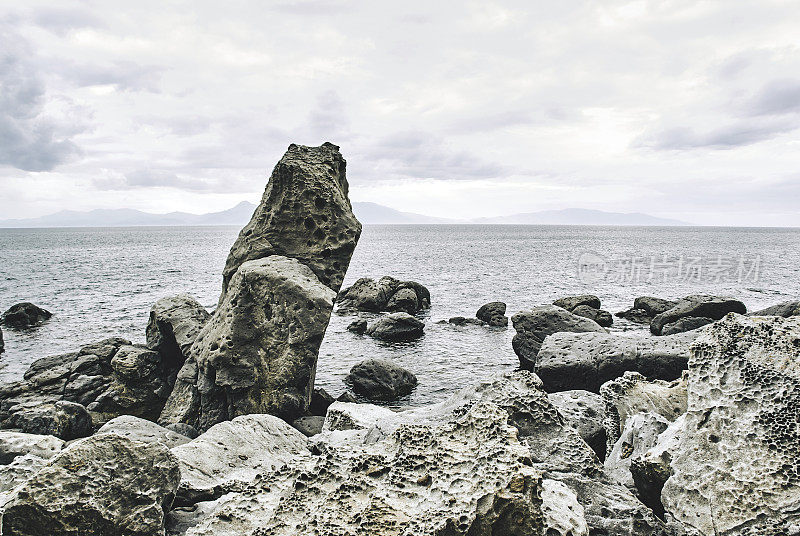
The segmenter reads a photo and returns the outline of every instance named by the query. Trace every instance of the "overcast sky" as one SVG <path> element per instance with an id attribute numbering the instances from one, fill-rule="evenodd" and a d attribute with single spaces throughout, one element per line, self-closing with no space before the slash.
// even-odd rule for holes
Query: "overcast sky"
<path id="1" fill-rule="evenodd" d="M 50 2 L 0 0 L 0 219 L 37 216 L 63 209 L 135 208 L 152 212 L 224 210 L 243 200 L 258 201 L 271 169 L 292 141 L 315 146 L 327 140 L 339 145 L 347 161 L 352 198 L 425 214 L 463 218 L 572 207 L 644 212 L 706 225 L 800 225 L 800 3 L 795 0 L 510 1 L 484 2 L 350 0 Z"/>

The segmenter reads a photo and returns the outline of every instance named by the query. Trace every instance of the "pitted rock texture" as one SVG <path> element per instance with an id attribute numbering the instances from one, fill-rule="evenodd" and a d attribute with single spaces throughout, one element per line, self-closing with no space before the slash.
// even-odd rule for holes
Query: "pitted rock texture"
<path id="1" fill-rule="evenodd" d="M 573 314 L 594 320 L 598 324 L 603 327 L 609 327 L 613 325 L 613 318 L 610 312 L 591 307 L 587 305 L 579 305 L 572 310 Z"/>
<path id="2" fill-rule="evenodd" d="M 33 327 L 42 323 L 52 317 L 52 313 L 29 302 L 22 302 L 14 305 L 3 313 L 0 317 L 0 323 L 12 329 L 25 329 Z"/>
<path id="3" fill-rule="evenodd" d="M 571 296 L 558 299 L 553 302 L 553 305 L 560 307 L 569 311 L 573 311 L 576 307 L 584 305 L 598 310 L 601 306 L 601 301 L 597 296 L 591 295 L 579 295 L 577 296 Z"/>
<path id="4" fill-rule="evenodd" d="M 318 147 L 314 147 L 292 144 L 273 170 L 260 204 L 256 209 L 250 222 L 242 229 L 229 254 L 223 273 L 223 289 L 220 304 L 224 298 L 230 281 L 243 263 L 275 255 L 296 259 L 311 269 L 321 283 L 338 293 L 361 232 L 361 225 L 353 214 L 348 195 L 349 186 L 346 177 L 346 163 L 337 146 L 327 142 Z"/>
<path id="5" fill-rule="evenodd" d="M 367 328 L 366 334 L 374 338 L 389 342 L 413 340 L 421 337 L 424 332 L 424 323 L 416 318 L 405 312 L 397 312 L 382 316 L 370 323 Z"/>
<path id="6" fill-rule="evenodd" d="M 548 394 L 549 400 L 558 410 L 564 418 L 567 424 L 573 427 L 598 456 L 602 460 L 606 457 L 606 433 L 604 425 L 605 415 L 605 405 L 603 399 L 599 394 L 581 390 L 572 390 Z"/>
<path id="7" fill-rule="evenodd" d="M 269 413 L 291 421 L 307 413 L 313 388 L 319 348 L 329 321 L 335 292 L 318 280 L 312 269 L 295 260 L 277 255 L 243 263 L 230 283 L 228 290 L 212 318 L 203 328 L 189 351 L 189 356 L 179 374 L 175 386 L 159 419 L 160 424 L 184 422 L 203 432 L 218 423 L 242 415 L 257 413 Z"/>
<path id="8" fill-rule="evenodd" d="M 155 536 L 164 534 L 164 519 L 171 506 L 180 478 L 177 460 L 164 445 L 140 443 L 114 434 L 100 434 L 73 443 L 53 458 L 24 484 L 17 488 L 5 506 L 2 521 L 2 535 L 7 536 Z"/>
<path id="9" fill-rule="evenodd" d="M 186 436 L 164 428 L 153 422 L 129 415 L 122 415 L 109 421 L 98 430 L 97 434 L 108 433 L 113 433 L 127 438 L 145 443 L 158 443 L 163 445 L 168 448 L 172 448 L 189 442 L 190 438 Z"/>
<path id="10" fill-rule="evenodd" d="M 654 414 L 663 418 L 668 424 L 674 422 L 687 411 L 687 389 L 685 376 L 671 382 L 656 380 L 650 381 L 638 372 L 626 372 L 624 375 L 603 385 L 600 390 L 605 406 L 605 418 L 604 423 L 607 439 L 607 455 L 615 448 L 629 418 L 639 413 Z"/>
<path id="11" fill-rule="evenodd" d="M 651 378 L 670 380 L 678 378 L 687 365 L 690 344 L 698 334 L 689 332 L 667 337 L 633 336 L 603 333 L 557 333 L 547 337 L 539 350 L 534 370 L 541 377 L 548 392 L 577 389 L 599 392 L 601 384 L 621 376 L 627 371 L 635 371 Z"/>
<path id="12" fill-rule="evenodd" d="M 636 489 L 636 494 L 644 504 L 651 508 L 660 518 L 664 518 L 664 510 L 661 500 L 661 493 L 665 482 L 672 475 L 671 461 L 680 443 L 685 427 L 685 413 L 669 425 L 667 429 L 659 435 L 654 446 L 643 454 L 631 456 L 630 470 Z"/>
<path id="13" fill-rule="evenodd" d="M 642 456 L 657 444 L 658 437 L 667 429 L 670 423 L 663 416 L 653 413 L 637 413 L 626 420 L 624 428 L 617 442 L 607 455 L 604 464 L 605 472 L 615 481 L 634 491 L 635 487 L 631 471 L 631 465 L 633 457 Z"/>
<path id="14" fill-rule="evenodd" d="M 674 518 L 704 535 L 757 535 L 774 536 L 794 533 L 800 523 L 800 356 L 800 318 L 752 317 L 730 314 L 710 327 L 693 345 L 688 374 L 688 407 L 685 430 L 672 460 L 672 475 L 663 486 L 662 501 L 668 518 Z"/>
<path id="15" fill-rule="evenodd" d="M 15 489 L 29 480 L 43 467 L 47 464 L 48 459 L 32 454 L 26 454 L 17 457 L 7 464 L 0 464 L 0 517 L 2 513 L 3 506 L 11 497 L 14 493 Z"/>
<path id="16" fill-rule="evenodd" d="M 507 305 L 503 302 L 490 302 L 480 307 L 476 313 L 476 318 L 491 326 L 500 327 L 508 326 L 508 317 L 505 316 Z"/>
<path id="17" fill-rule="evenodd" d="M 147 346 L 161 355 L 163 366 L 166 372 L 167 381 L 170 386 L 174 385 L 175 379 L 188 354 L 189 349 L 197 337 L 201 329 L 210 318 L 209 312 L 192 297 L 186 294 L 163 298 L 157 301 L 151 309 L 146 332 Z"/>
<path id="18" fill-rule="evenodd" d="M 542 507 L 544 518 L 546 536 L 589 536 L 589 529 L 584 516 L 584 510 L 578 501 L 576 495 L 564 484 L 556 480 L 545 479 L 542 483 Z"/>
<path id="19" fill-rule="evenodd" d="M 48 459 L 54 456 L 64 448 L 66 442 L 51 435 L 32 434 L 9 431 L 0 431 L 0 465 L 9 464 L 18 456 L 33 455 L 44 459 Z"/>
<path id="20" fill-rule="evenodd" d="M 793 316 L 800 316 L 800 300 L 793 301 L 788 301 L 754 312 L 748 314 L 748 316 L 780 316 L 786 318 Z"/>
<path id="21" fill-rule="evenodd" d="M 664 327 L 686 317 L 702 317 L 717 320 L 722 318 L 728 313 L 733 312 L 741 314 L 746 313 L 746 306 L 740 301 L 728 298 L 705 295 L 691 295 L 682 299 L 673 307 L 655 316 L 650 323 L 650 330 L 655 335 L 661 335 Z"/>
<path id="22" fill-rule="evenodd" d="M 545 305 L 515 314 L 511 319 L 516 332 L 512 340 L 513 349 L 519 358 L 521 368 L 534 371 L 537 361 L 537 355 L 545 339 L 550 335 L 561 332 L 597 332 L 606 333 L 605 329 L 592 320 L 573 314 L 563 308 L 552 305 Z M 575 386 L 566 389 L 583 387 Z"/>
<path id="23" fill-rule="evenodd" d="M 373 400 L 392 400 L 410 394 L 418 382 L 416 376 L 407 370 L 386 359 L 370 359 L 359 363 L 352 367 L 346 379 L 355 393 Z"/>
<path id="24" fill-rule="evenodd" d="M 401 281 L 389 276 L 385 276 L 376 282 L 370 278 L 360 278 L 350 287 L 340 292 L 337 300 L 339 312 L 351 312 L 355 311 L 374 312 L 390 311 L 414 314 L 431 306 L 431 296 L 429 290 L 420 283 L 413 281 Z"/>

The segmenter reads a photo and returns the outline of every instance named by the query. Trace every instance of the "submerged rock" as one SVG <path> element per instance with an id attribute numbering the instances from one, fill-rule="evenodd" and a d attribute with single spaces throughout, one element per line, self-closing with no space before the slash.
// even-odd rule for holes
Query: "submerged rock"
<path id="1" fill-rule="evenodd" d="M 613 317 L 609 312 L 584 305 L 579 305 L 572 310 L 572 313 L 576 315 L 591 319 L 603 327 L 610 327 L 613 323 Z"/>
<path id="2" fill-rule="evenodd" d="M 52 317 L 52 313 L 33 304 L 28 302 L 22 302 L 14 305 L 3 313 L 0 317 L 0 323 L 10 328 L 17 329 L 25 329 L 33 327 L 42 323 Z"/>
<path id="3" fill-rule="evenodd" d="M 358 280 L 350 287 L 340 292 L 337 300 L 339 311 L 344 312 L 356 311 L 373 312 L 391 311 L 413 314 L 430 307 L 431 299 L 429 290 L 424 286 L 414 281 L 401 281 L 389 276 L 385 276 L 376 282 L 370 278 L 362 278 Z"/>
<path id="4" fill-rule="evenodd" d="M 473 325 L 485 325 L 484 321 L 477 318 L 469 318 L 461 316 L 456 316 L 448 319 L 447 323 L 458 326 Z"/>
<path id="5" fill-rule="evenodd" d="M 399 312 L 382 316 L 369 324 L 365 334 L 378 339 L 392 342 L 397 341 L 406 341 L 416 339 L 423 335 L 424 327 L 424 323 L 407 313 Z"/>
<path id="6" fill-rule="evenodd" d="M 505 303 L 501 302 L 491 302 L 481 306 L 476 313 L 476 318 L 492 326 L 500 327 L 507 326 L 509 319 L 505 315 L 507 307 Z"/>
<path id="7" fill-rule="evenodd" d="M 206 309 L 192 297 L 186 294 L 159 299 L 152 307 L 146 331 L 147 346 L 159 353 L 166 373 L 167 382 L 170 386 L 174 385 L 176 376 L 188 355 L 189 349 L 197 337 L 200 331 L 211 316 Z"/>
<path id="8" fill-rule="evenodd" d="M 564 332 L 597 332 L 606 333 L 605 329 L 592 320 L 571 313 L 563 308 L 551 305 L 545 305 L 515 314 L 511 319 L 516 332 L 512 342 L 513 349 L 519 358 L 521 368 L 533 370 L 536 364 L 536 357 L 546 337 L 555 333 Z M 570 388 L 582 388 L 576 386 Z"/>
<path id="9" fill-rule="evenodd" d="M 687 317 L 702 317 L 717 321 L 730 312 L 745 314 L 746 306 L 740 301 L 728 298 L 705 295 L 691 295 L 682 299 L 673 307 L 655 316 L 651 322 L 650 327 L 651 332 L 656 335 L 661 335 L 665 326 Z"/>
<path id="10" fill-rule="evenodd" d="M 354 392 L 372 400 L 392 400 L 411 393 L 418 382 L 416 376 L 407 370 L 386 359 L 369 359 L 358 364 L 351 368 L 346 380 L 352 387 Z"/>
<path id="11" fill-rule="evenodd" d="M 583 305 L 596 309 L 600 309 L 601 305 L 601 301 L 597 296 L 591 295 L 579 295 L 575 296 L 571 296 L 558 299 L 553 302 L 553 305 L 560 307 L 568 311 L 572 311 L 577 307 Z"/>

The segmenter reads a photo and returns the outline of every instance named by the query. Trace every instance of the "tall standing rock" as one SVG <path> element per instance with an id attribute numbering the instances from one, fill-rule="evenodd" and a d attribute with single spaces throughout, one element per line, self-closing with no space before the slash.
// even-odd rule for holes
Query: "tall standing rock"
<path id="1" fill-rule="evenodd" d="M 348 187 L 345 175 L 345 162 L 335 145 L 326 143 L 319 147 L 291 146 L 275 168 L 260 205 L 232 248 L 223 275 L 223 292 L 217 309 L 198 335 L 177 378 L 175 386 L 159 419 L 162 424 L 186 423 L 202 431 L 218 423 L 244 414 L 267 413 L 292 421 L 307 412 L 314 383 L 318 353 L 339 290 L 362 227 L 353 214 L 347 195 Z"/>

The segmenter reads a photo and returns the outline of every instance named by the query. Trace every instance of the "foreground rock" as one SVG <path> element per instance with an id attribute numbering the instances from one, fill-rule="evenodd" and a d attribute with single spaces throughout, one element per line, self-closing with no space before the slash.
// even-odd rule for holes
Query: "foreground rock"
<path id="1" fill-rule="evenodd" d="M 572 311 L 579 306 L 585 306 L 596 309 L 600 309 L 601 305 L 601 301 L 597 296 L 591 295 L 578 295 L 558 299 L 553 302 L 553 305 L 560 307 L 568 311 Z"/>
<path id="2" fill-rule="evenodd" d="M 7 536 L 66 536 L 70 535 L 95 536 L 121 535 L 128 536 L 150 536 L 164 534 L 164 519 L 172 504 L 180 479 L 180 473 L 176 459 L 164 445 L 140 443 L 114 434 L 101 434 L 74 443 L 57 455 L 22 486 L 16 489 L 5 506 L 2 521 L 2 533 Z"/>
<path id="3" fill-rule="evenodd" d="M 748 314 L 748 316 L 778 316 L 786 318 L 793 316 L 800 316 L 800 300 L 793 301 L 788 301 L 754 312 Z"/>
<path id="4" fill-rule="evenodd" d="M 576 315 L 591 319 L 599 325 L 603 327 L 609 327 L 613 325 L 613 317 L 609 312 L 591 307 L 586 305 L 579 305 L 572 310 L 572 313 Z"/>
<path id="5" fill-rule="evenodd" d="M 659 518 L 664 518 L 664 508 L 660 498 L 664 484 L 672 473 L 671 465 L 672 459 L 679 446 L 685 426 L 685 413 L 669 425 L 667 429 L 659 435 L 654 446 L 641 455 L 635 455 L 631 457 L 630 466 L 630 472 L 636 488 L 636 493 L 642 502 L 654 511 Z"/>
<path id="6" fill-rule="evenodd" d="M 667 337 L 635 336 L 622 336 L 615 334 L 591 333 L 558 333 L 548 336 L 542 345 L 535 363 L 534 371 L 541 377 L 548 392 L 553 392 L 577 389 L 599 392 L 601 385 L 622 375 L 627 371 L 636 371 L 649 378 L 672 380 L 678 378 L 686 367 L 689 355 L 689 346 L 698 334 L 689 332 Z"/>
<path id="7" fill-rule="evenodd" d="M 3 313 L 0 317 L 0 323 L 10 328 L 17 329 L 25 329 L 37 326 L 52 317 L 52 313 L 33 304 L 28 302 L 25 302 L 14 305 Z"/>
<path id="8" fill-rule="evenodd" d="M 595 332 L 606 333 L 605 329 L 592 320 L 571 313 L 563 308 L 551 305 L 545 305 L 515 314 L 511 319 L 516 332 L 512 342 L 513 348 L 520 360 L 520 364 L 523 369 L 533 370 L 536 364 L 536 357 L 546 337 L 555 333 L 564 332 Z M 571 388 L 582 388 L 578 385 Z"/>
<path id="9" fill-rule="evenodd" d="M 365 334 L 378 339 L 391 342 L 413 340 L 422 336 L 424 331 L 424 323 L 407 313 L 399 312 L 382 316 L 369 324 Z"/>
<path id="10" fill-rule="evenodd" d="M 507 305 L 502 302 L 490 302 L 480 307 L 476 313 L 476 318 L 491 326 L 500 327 L 508 326 L 508 317 L 505 316 Z"/>
<path id="11" fill-rule="evenodd" d="M 419 283 L 412 281 L 401 281 L 389 276 L 385 276 L 376 282 L 370 278 L 362 278 L 358 280 L 350 287 L 342 291 L 337 298 L 339 311 L 346 312 L 354 311 L 375 312 L 391 311 L 413 314 L 430 307 L 431 299 L 429 290 Z"/>
<path id="12" fill-rule="evenodd" d="M 115 418 L 105 424 L 98 430 L 97 434 L 109 433 L 113 433 L 126 438 L 145 443 L 157 443 L 163 445 L 168 448 L 172 448 L 186 443 L 190 441 L 190 437 L 183 435 L 160 426 L 155 423 L 129 415 L 124 415 Z"/>
<path id="13" fill-rule="evenodd" d="M 703 295 L 691 295 L 682 299 L 673 307 L 655 316 L 651 322 L 650 327 L 651 332 L 656 335 L 661 335 L 665 325 L 674 323 L 683 318 L 691 317 L 702 318 L 708 318 L 712 320 L 719 320 L 730 312 L 743 314 L 747 311 L 745 305 L 740 301 L 728 298 Z"/>
<path id="14" fill-rule="evenodd" d="M 275 255 L 291 258 L 310 268 L 322 284 L 338 293 L 361 232 L 361 225 L 353 214 L 348 195 L 349 186 L 346 177 L 346 163 L 337 146 L 326 142 L 318 148 L 292 144 L 273 170 L 263 196 L 250 221 L 241 231 L 230 252 L 223 273 L 223 292 L 219 302 L 224 298 L 228 285 L 241 265 L 246 262 Z"/>
<path id="15" fill-rule="evenodd" d="M 416 376 L 407 370 L 386 359 L 369 359 L 358 364 L 351 368 L 346 380 L 352 387 L 355 393 L 373 400 L 393 400 L 411 393 L 418 382 Z"/>
<path id="16" fill-rule="evenodd" d="M 18 456 L 33 455 L 45 459 L 51 458 L 63 449 L 65 445 L 64 441 L 51 435 L 44 435 L 32 434 L 9 431 L 0 431 L 0 465 L 11 464 Z"/>
<path id="17" fill-rule="evenodd" d="M 29 434 L 51 435 L 66 441 L 89 436 L 93 431 L 92 419 L 85 407 L 77 403 L 61 400 L 54 403 L 41 404 L 33 402 L 18 405 L 12 408 L 10 417 L 5 424 L 8 428 L 16 429 Z"/>
<path id="18" fill-rule="evenodd" d="M 605 404 L 602 397 L 598 394 L 582 390 L 572 390 L 553 393 L 547 395 L 550 401 L 564 418 L 566 423 L 575 429 L 584 441 L 588 444 L 602 461 L 606 456 Z"/>
<path id="19" fill-rule="evenodd" d="M 667 518 L 676 519 L 703 535 L 794 534 L 800 524 L 800 481 L 798 465 L 800 446 L 797 417 L 800 408 L 800 317 L 746 317 L 733 314 L 714 324 L 694 343 L 688 369 L 688 408 L 684 431 L 670 463 L 673 473 L 664 485 L 662 499 Z"/>
<path id="20" fill-rule="evenodd" d="M 659 435 L 667 429 L 670 423 L 660 415 L 652 413 L 637 413 L 625 421 L 625 426 L 616 443 L 607 455 L 604 464 L 605 472 L 614 480 L 631 489 L 635 488 L 631 470 L 631 464 L 634 457 L 641 456 L 657 444 Z"/>
<path id="21" fill-rule="evenodd" d="M 329 321 L 335 293 L 319 281 L 311 269 L 294 259 L 278 256 L 273 256 L 244 263 L 230 282 L 223 300 L 190 349 L 189 356 L 178 376 L 175 386 L 159 419 L 160 424 L 183 422 L 203 431 L 220 422 L 242 415 L 261 413 L 277 415 L 290 421 L 306 414 L 310 403 L 319 348 Z"/>
<path id="22" fill-rule="evenodd" d="M 152 307 L 146 331 L 147 346 L 160 354 L 163 365 L 167 372 L 167 382 L 170 386 L 174 385 L 176 376 L 188 355 L 189 349 L 197 337 L 200 331 L 211 316 L 204 307 L 189 295 L 183 294 L 176 296 L 159 299 Z"/>

